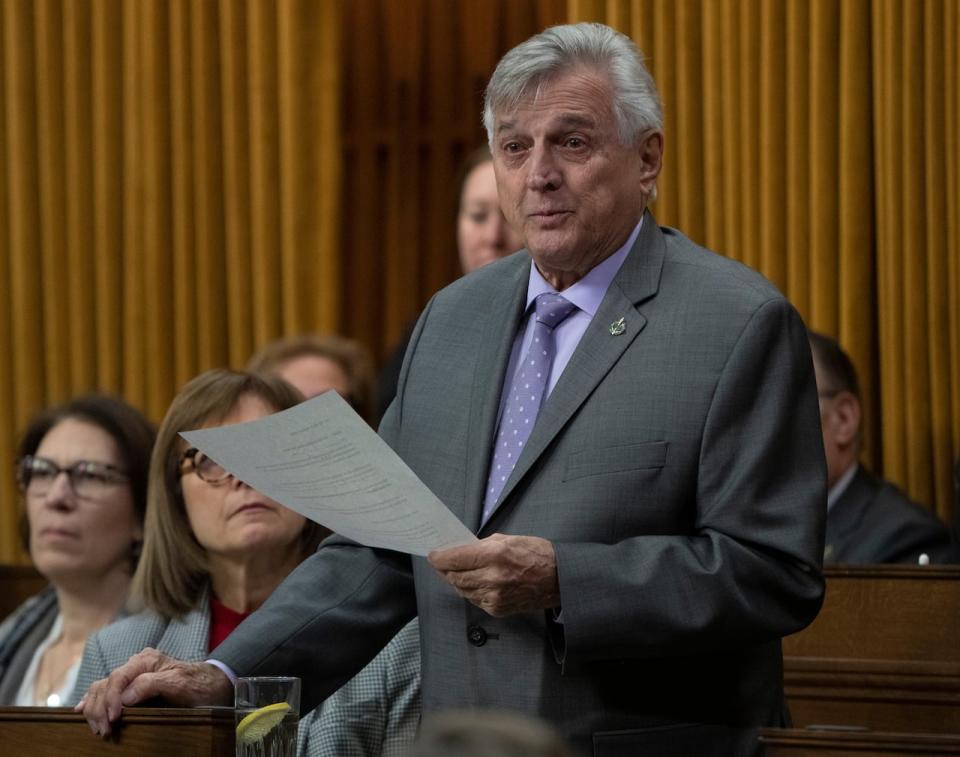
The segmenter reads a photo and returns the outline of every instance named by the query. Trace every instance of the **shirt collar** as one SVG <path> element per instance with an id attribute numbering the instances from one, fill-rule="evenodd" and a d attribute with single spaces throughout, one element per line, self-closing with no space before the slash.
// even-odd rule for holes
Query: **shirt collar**
<path id="1" fill-rule="evenodd" d="M 859 467 L 858 463 L 854 463 L 836 482 L 829 490 L 827 498 L 827 508 L 828 512 L 844 493 L 852 481 Z"/>
<path id="2" fill-rule="evenodd" d="M 640 221 L 635 227 L 623 246 L 588 272 L 585 276 L 562 292 L 563 297 L 592 318 L 599 307 L 610 285 L 635 243 L 644 220 L 642 216 Z M 528 309 L 537 296 L 544 293 L 556 293 L 555 289 L 544 279 L 531 258 L 526 307 Z"/>

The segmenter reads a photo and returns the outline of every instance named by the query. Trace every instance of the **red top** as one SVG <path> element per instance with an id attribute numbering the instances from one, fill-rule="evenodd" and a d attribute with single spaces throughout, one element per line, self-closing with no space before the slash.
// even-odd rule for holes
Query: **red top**
<path id="1" fill-rule="evenodd" d="M 211 615 L 209 645 L 209 650 L 212 650 L 225 640 L 229 635 L 250 613 L 238 612 L 228 607 L 211 595 L 210 600 Z"/>

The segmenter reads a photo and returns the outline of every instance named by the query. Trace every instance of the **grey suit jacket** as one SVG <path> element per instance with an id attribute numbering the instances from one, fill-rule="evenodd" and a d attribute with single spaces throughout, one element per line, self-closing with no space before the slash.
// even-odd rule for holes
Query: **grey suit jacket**
<path id="1" fill-rule="evenodd" d="M 411 623 L 400 632 L 375 659 L 320 706 L 301 717 L 298 738 L 298 756 L 305 757 L 402 757 L 415 735 L 420 716 L 419 633 L 416 623 Z M 77 702 L 93 682 L 104 677 L 134 654 L 149 646 L 178 659 L 192 661 L 207 659 L 210 623 L 209 601 L 205 593 L 196 609 L 180 620 L 171 620 L 150 612 L 144 612 L 108 626 L 88 638 L 72 700 Z"/>
<path id="2" fill-rule="evenodd" d="M 903 562 L 917 564 L 920 553 L 926 553 L 933 563 L 953 562 L 955 558 L 948 528 L 931 513 L 909 499 L 895 486 L 872 475 L 861 465 L 847 488 L 831 508 L 828 515 L 824 556 L 824 563 L 866 564 Z"/>
<path id="3" fill-rule="evenodd" d="M 264 606 L 213 654 L 243 674 L 297 668 L 309 682 L 307 697 L 323 697 L 363 662 L 416 612 L 420 617 L 424 709 L 470 706 L 499 707 L 542 716 L 555 724 L 582 755 L 752 754 L 755 750 L 754 728 L 784 722 L 780 638 L 809 624 L 821 605 L 825 470 L 813 371 L 804 326 L 792 306 L 760 275 L 695 245 L 675 230 L 658 228 L 649 212 L 636 242 L 550 396 L 489 522 L 479 528 L 483 493 L 506 365 L 522 320 L 530 261 L 522 251 L 455 282 L 432 299 L 412 335 L 395 399 L 379 432 L 443 502 L 481 536 L 499 533 L 542 536 L 555 545 L 562 602 L 562 625 L 542 611 L 495 619 L 463 600 L 423 560 L 335 540 L 295 570 Z M 348 633 L 353 643 L 333 656 L 334 642 Z M 622 317 L 626 330 L 609 328 Z"/>

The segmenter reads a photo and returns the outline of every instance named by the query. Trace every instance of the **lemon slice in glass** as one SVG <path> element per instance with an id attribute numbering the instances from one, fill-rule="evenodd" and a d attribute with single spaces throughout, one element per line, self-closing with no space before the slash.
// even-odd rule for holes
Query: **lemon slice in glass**
<path id="1" fill-rule="evenodd" d="M 262 707 L 246 715 L 238 724 L 236 730 L 236 738 L 239 743 L 250 744 L 260 741 L 274 728 L 280 724 L 291 707 L 287 702 L 279 702 Z"/>

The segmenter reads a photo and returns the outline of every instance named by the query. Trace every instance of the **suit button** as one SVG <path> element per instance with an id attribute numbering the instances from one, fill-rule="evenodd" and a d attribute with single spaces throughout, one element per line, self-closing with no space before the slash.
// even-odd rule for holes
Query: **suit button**
<path id="1" fill-rule="evenodd" d="M 484 628 L 476 625 L 468 626 L 467 633 L 468 641 L 473 645 L 479 647 L 484 645 L 487 641 L 488 635 Z"/>

